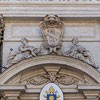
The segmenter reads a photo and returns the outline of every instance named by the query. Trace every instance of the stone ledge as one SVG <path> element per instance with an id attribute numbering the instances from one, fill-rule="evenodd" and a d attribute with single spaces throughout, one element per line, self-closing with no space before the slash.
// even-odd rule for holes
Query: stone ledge
<path id="1" fill-rule="evenodd" d="M 100 90 L 100 84 L 96 85 L 78 85 L 78 89 L 81 90 Z"/>
<path id="2" fill-rule="evenodd" d="M 25 90 L 25 86 L 21 85 L 0 85 L 0 91 L 5 90 Z"/>
<path id="3" fill-rule="evenodd" d="M 40 93 L 41 89 L 43 86 L 38 87 L 40 86 L 30 85 L 0 85 L 0 91 L 19 91 L 17 90 L 23 91 L 23 90 L 27 93 Z M 65 86 L 65 88 L 62 88 L 62 86 L 59 87 L 61 87 L 63 92 L 66 93 L 76 93 L 80 90 L 83 90 L 81 91 L 86 90 L 91 90 L 95 91 L 99 90 L 100 92 L 100 84 L 96 84 L 98 85 L 80 85 L 82 86 L 78 85 Z"/>
<path id="4" fill-rule="evenodd" d="M 9 6 L 1 4 L 0 7 L 0 13 L 4 15 L 4 17 L 9 17 L 7 18 L 11 17 L 9 18 L 13 17 L 11 18 L 16 17 L 43 17 L 47 14 L 54 14 L 54 15 L 56 14 L 60 16 L 61 17 L 74 17 L 72 18 L 79 17 L 100 17 L 100 4 L 91 4 L 93 5 L 86 4 L 88 5 L 84 4 L 79 4 L 69 5 L 71 6 L 67 5 L 68 6 L 63 5 L 57 6 L 59 5 L 53 5 L 55 6 L 50 5 L 46 6 L 48 5 L 30 5 L 32 4 L 26 5 L 7 5 Z"/>

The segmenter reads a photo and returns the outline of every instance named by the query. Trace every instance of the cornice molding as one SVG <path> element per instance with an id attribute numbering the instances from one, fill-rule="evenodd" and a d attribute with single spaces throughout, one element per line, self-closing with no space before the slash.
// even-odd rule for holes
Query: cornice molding
<path id="1" fill-rule="evenodd" d="M 6 3 L 8 4 L 4 3 L 5 4 L 0 3 L 0 13 L 4 15 L 5 18 L 9 18 L 13 17 L 11 18 L 18 17 L 43 17 L 48 14 L 59 15 L 61 17 L 74 17 L 72 18 L 79 17 L 100 17 L 100 5 L 99 3 L 95 4 L 96 3 L 91 4 L 87 3 L 79 4 L 60 5 L 52 4 L 46 5 L 48 4 L 43 5 L 45 4 L 35 4 L 37 5 L 33 4 L 35 5 L 31 4 L 23 4 L 19 3 L 21 4 L 13 3 Z"/>

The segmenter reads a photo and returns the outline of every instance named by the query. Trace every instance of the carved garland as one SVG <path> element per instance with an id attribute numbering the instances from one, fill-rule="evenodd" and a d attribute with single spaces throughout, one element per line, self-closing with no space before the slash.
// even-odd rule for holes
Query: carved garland
<path id="1" fill-rule="evenodd" d="M 37 85 L 41 85 L 49 82 L 56 83 L 54 82 L 59 83 L 65 85 L 79 84 L 77 83 L 79 83 L 79 79 L 76 78 L 68 75 L 59 75 L 61 74 L 53 76 L 47 75 L 46 74 L 44 75 L 36 76 L 32 78 L 27 80 L 27 84 Z M 51 79 L 52 76 L 52 81 Z"/>
<path id="2" fill-rule="evenodd" d="M 70 75 L 67 75 L 67 72 L 66 75 L 61 73 L 60 74 L 60 69 L 62 68 L 60 68 L 56 71 L 51 71 L 53 70 L 49 71 L 51 70 L 48 71 L 48 70 L 44 68 L 46 70 L 43 70 L 47 72 L 45 74 L 41 74 L 30 78 L 26 80 L 28 82 L 25 84 L 39 85 L 40 85 L 51 82 L 54 83 L 58 83 L 64 85 L 69 85 L 76 84 L 77 85 L 81 83 L 88 84 L 90 84 L 85 80 L 84 76 L 84 74 L 82 80 L 79 79 Z"/>

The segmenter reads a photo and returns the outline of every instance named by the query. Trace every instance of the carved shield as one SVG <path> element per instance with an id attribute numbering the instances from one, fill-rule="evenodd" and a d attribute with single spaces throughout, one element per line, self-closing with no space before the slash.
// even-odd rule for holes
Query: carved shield
<path id="1" fill-rule="evenodd" d="M 62 31 L 61 33 L 60 29 L 53 28 L 49 28 L 44 30 L 44 35 L 43 35 L 45 39 L 46 44 L 47 44 L 51 47 L 61 46 L 59 45 L 61 45 L 62 35 Z"/>
<path id="2" fill-rule="evenodd" d="M 54 47 L 60 48 L 58 47 L 60 47 L 62 43 L 63 33 L 63 25 L 64 27 L 63 23 L 62 23 L 57 15 L 53 16 L 51 16 L 47 15 L 44 19 L 44 20 L 40 25 L 43 36 L 45 42 L 45 46 Z"/>

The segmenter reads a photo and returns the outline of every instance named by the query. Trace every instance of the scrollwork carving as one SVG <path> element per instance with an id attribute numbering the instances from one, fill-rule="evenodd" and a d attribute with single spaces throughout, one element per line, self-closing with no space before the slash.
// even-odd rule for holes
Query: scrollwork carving
<path id="1" fill-rule="evenodd" d="M 27 80 L 27 84 L 40 85 L 41 85 L 48 82 L 48 79 L 44 78 L 41 74 L 40 76 L 36 76 L 32 78 Z"/>
<path id="2" fill-rule="evenodd" d="M 71 76 L 67 75 L 61 75 L 61 77 L 56 80 L 61 84 L 65 85 L 78 84 L 79 80 Z"/>
<path id="3" fill-rule="evenodd" d="M 74 84 L 79 85 L 77 84 L 84 83 L 85 85 L 85 81 L 83 78 L 83 81 L 77 78 L 66 74 L 65 76 L 65 74 L 61 74 L 54 72 L 47 72 L 46 74 L 42 75 L 35 76 L 27 80 L 27 84 L 37 85 L 41 85 L 46 83 L 49 82 L 55 83 L 59 83 L 63 85 L 70 85 Z"/>

